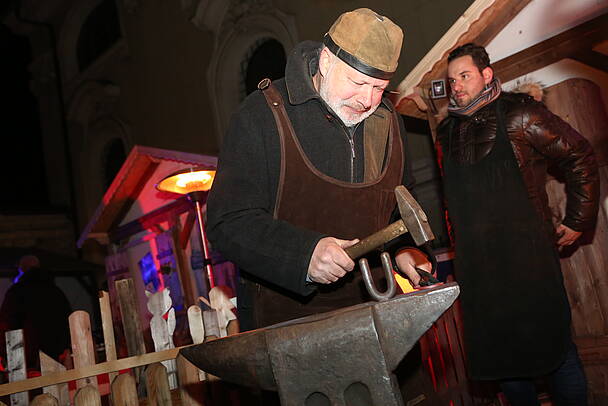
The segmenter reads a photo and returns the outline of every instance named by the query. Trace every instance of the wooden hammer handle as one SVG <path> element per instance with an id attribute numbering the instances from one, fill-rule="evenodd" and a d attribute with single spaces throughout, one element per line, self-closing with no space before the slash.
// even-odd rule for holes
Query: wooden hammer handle
<path id="1" fill-rule="evenodd" d="M 407 232 L 407 228 L 402 220 L 400 219 L 381 230 L 367 237 L 351 247 L 344 249 L 349 256 L 353 260 L 370 252 L 386 243 Z"/>

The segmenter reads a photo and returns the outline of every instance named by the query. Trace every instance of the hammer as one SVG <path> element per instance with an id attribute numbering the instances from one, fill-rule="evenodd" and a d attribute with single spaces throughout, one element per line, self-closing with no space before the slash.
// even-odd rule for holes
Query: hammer
<path id="1" fill-rule="evenodd" d="M 403 185 L 400 185 L 395 188 L 395 193 L 401 219 L 400 219 L 381 230 L 371 235 L 345 250 L 351 259 L 356 259 L 391 241 L 397 237 L 407 232 L 411 234 L 416 244 L 420 246 L 434 239 L 433 233 L 428 222 L 428 218 L 418 203 Z"/>
<path id="2" fill-rule="evenodd" d="M 412 236 L 416 245 L 421 246 L 435 238 L 428 222 L 428 218 L 418 203 L 403 185 L 399 185 L 395 189 L 396 200 L 401 218 L 383 229 L 365 238 L 356 244 L 344 249 L 351 259 L 355 259 L 364 255 L 393 240 L 404 233 L 409 232 Z M 377 300 L 385 300 L 392 297 L 391 291 L 394 291 L 394 287 L 390 283 L 392 280 L 392 273 L 389 277 L 390 260 L 383 256 L 382 260 L 389 284 L 389 288 L 385 295 L 380 294 L 374 289 L 371 279 L 369 268 L 365 260 L 360 260 L 360 266 L 364 276 L 364 280 L 370 294 Z M 421 277 L 425 285 L 430 285 L 440 282 L 432 274 L 416 267 L 416 270 Z M 431 261 L 434 270 L 436 268 L 436 262 L 431 255 Z"/>

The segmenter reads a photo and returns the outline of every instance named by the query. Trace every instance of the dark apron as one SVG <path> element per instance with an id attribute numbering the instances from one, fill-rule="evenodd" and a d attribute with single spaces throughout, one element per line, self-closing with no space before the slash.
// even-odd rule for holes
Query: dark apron
<path id="1" fill-rule="evenodd" d="M 323 174 L 313 166 L 304 153 L 285 110 L 281 96 L 271 84 L 263 92 L 276 120 L 281 146 L 281 168 L 274 217 L 298 227 L 310 229 L 340 239 L 362 238 L 379 230 L 387 225 L 396 203 L 394 188 L 401 183 L 403 174 L 403 150 L 395 115 L 389 113 L 389 137 L 385 167 L 378 178 L 370 182 L 354 183 L 340 181 Z M 320 285 L 316 293 L 307 297 L 301 297 L 275 287 L 258 284 L 253 303 L 254 322 L 257 328 L 300 317 L 332 310 L 364 302 L 369 300 L 358 268 L 334 284 Z M 379 279 L 382 272 L 375 272 Z"/>
<path id="2" fill-rule="evenodd" d="M 530 200 L 506 131 L 505 120 L 499 101 L 495 103 L 497 118 L 497 131 L 495 143 L 491 152 L 474 164 L 461 164 L 450 158 L 449 145 L 444 148 L 444 187 L 449 213 L 455 232 L 456 256 L 455 262 L 457 279 L 461 287 L 464 323 L 464 333 L 470 374 L 473 379 L 492 379 L 539 376 L 557 368 L 564 359 L 570 339 L 570 311 L 564 287 L 556 247 Z"/>

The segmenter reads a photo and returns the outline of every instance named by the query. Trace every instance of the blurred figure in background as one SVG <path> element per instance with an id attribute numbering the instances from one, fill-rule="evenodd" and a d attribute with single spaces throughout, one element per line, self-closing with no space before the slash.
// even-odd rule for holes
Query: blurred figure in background
<path id="1" fill-rule="evenodd" d="M 63 361 L 68 352 L 70 345 L 70 338 L 68 318 L 71 313 L 71 307 L 65 295 L 55 284 L 53 278 L 48 272 L 41 268 L 39 259 L 32 255 L 25 255 L 18 262 L 19 275 L 15 278 L 15 282 L 8 290 L 0 308 L 0 341 L 2 358 L 6 361 L 5 333 L 10 330 L 23 329 L 25 344 L 26 363 L 28 371 L 39 371 L 40 366 L 38 350 L 59 361 Z"/>

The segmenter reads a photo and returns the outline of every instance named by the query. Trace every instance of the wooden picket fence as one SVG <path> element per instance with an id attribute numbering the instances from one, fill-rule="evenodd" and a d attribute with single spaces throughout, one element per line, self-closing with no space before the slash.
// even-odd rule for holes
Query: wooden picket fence
<path id="1" fill-rule="evenodd" d="M 120 306 L 121 320 L 129 356 L 117 360 L 110 301 L 107 292 L 100 292 L 100 303 L 106 362 L 96 363 L 88 313 L 81 311 L 74 312 L 70 317 L 70 328 L 74 368 L 66 370 L 64 366 L 42 353 L 40 358 L 41 376 L 27 379 L 23 351 L 23 339 L 21 330 L 7 332 L 9 383 L 0 386 L 0 396 L 11 395 L 11 406 L 92 406 L 110 405 L 119 406 L 157 405 L 168 406 L 173 405 L 196 406 L 239 405 L 244 396 L 238 390 L 199 370 L 178 353 L 182 347 L 161 349 L 157 347 L 155 352 L 145 353 L 132 280 L 116 280 L 116 295 Z M 457 301 L 429 330 L 420 340 L 424 364 L 432 378 L 434 389 L 444 405 L 462 406 L 503 405 L 491 388 L 478 388 L 467 378 L 462 340 L 460 308 Z M 227 322 L 218 317 L 221 311 L 202 311 L 198 305 L 188 308 L 188 321 L 192 342 L 196 344 L 235 332 Z M 99 385 L 96 377 L 108 374 L 109 385 Z M 167 332 L 162 333 L 151 323 L 152 336 L 166 336 Z M 44 392 L 30 400 L 30 392 L 41 388 Z M 68 391 L 68 382 L 75 382 L 76 390 Z M 151 309 L 152 313 L 163 314 L 164 310 Z M 217 308 L 213 302 L 215 296 L 211 294 L 211 308 Z"/>
<path id="2" fill-rule="evenodd" d="M 142 404 L 168 406 L 172 405 L 201 406 L 218 403 L 209 398 L 217 395 L 218 378 L 205 374 L 180 355 L 179 350 L 184 347 L 159 349 L 155 340 L 156 352 L 146 353 L 135 302 L 135 293 L 131 279 L 116 281 L 116 286 L 123 328 L 129 353 L 128 357 L 117 359 L 113 323 L 108 292 L 100 292 L 100 304 L 106 361 L 101 363 L 95 363 L 95 354 L 88 312 L 80 311 L 73 312 L 69 319 L 72 351 L 73 369 L 67 369 L 61 364 L 40 352 L 41 376 L 26 379 L 26 369 L 22 329 L 6 332 L 9 383 L 0 385 L 0 397 L 10 395 L 10 406 L 99 406 L 103 405 L 134 406 Z M 227 320 L 218 320 L 219 310 L 202 311 L 199 306 L 193 305 L 188 310 L 188 321 L 193 343 L 196 344 L 225 335 Z M 107 374 L 110 387 L 99 387 L 97 377 Z M 30 401 L 30 391 L 40 392 L 41 387 L 43 393 L 36 396 Z M 152 331 L 152 336 L 167 336 L 167 332 Z M 70 392 L 67 385 L 75 381 L 76 390 Z M 235 333 L 231 329 L 232 324 L 228 324 L 228 332 Z M 7 406 L 1 401 L 0 406 Z M 158 329 L 158 324 L 152 328 Z"/>

